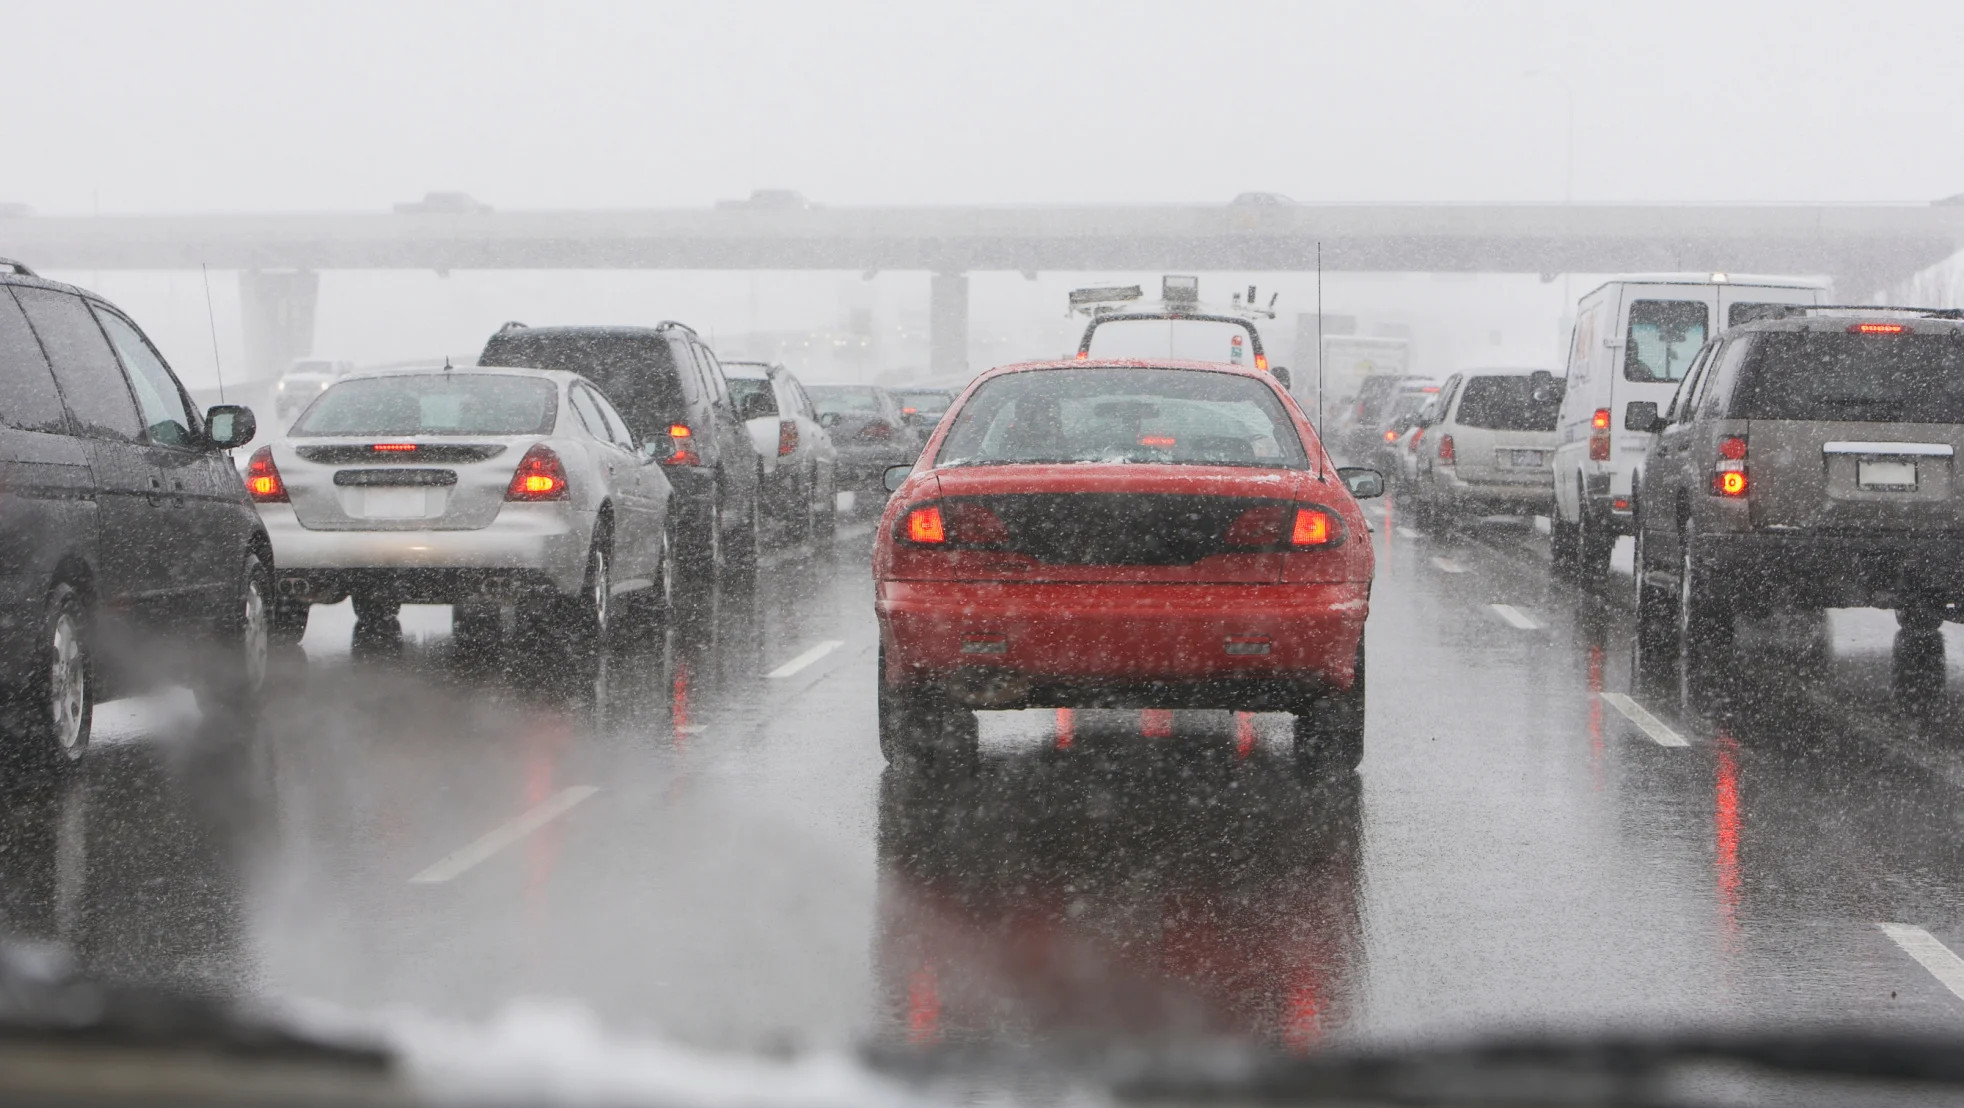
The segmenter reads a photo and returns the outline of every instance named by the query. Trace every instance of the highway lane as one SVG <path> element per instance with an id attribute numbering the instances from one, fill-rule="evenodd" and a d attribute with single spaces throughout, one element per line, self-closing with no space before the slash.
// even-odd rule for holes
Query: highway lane
<path id="1" fill-rule="evenodd" d="M 407 610 L 401 652 L 351 651 L 346 612 L 321 611 L 300 655 L 283 658 L 261 750 L 240 752 L 209 736 L 181 694 L 104 706 L 101 746 L 65 781 L 9 787 L 0 814 L 0 912 L 17 935 L 63 941 L 99 972 L 248 995 L 312 998 L 356 1009 L 488 1017 L 520 998 L 578 1003 L 612 1026 L 714 1046 L 767 1050 L 785 1042 L 1032 1043 L 1090 1051 L 1115 1044 L 1249 1036 L 1285 1046 L 1526 1029 L 1853 1022 L 1958 1027 L 1964 1022 L 1956 828 L 1964 770 L 1958 666 L 1940 690 L 1897 688 L 1887 614 L 1835 613 L 1821 626 L 1752 628 L 1716 692 L 1632 683 L 1627 598 L 1552 581 L 1544 541 L 1527 525 L 1493 523 L 1451 542 L 1414 537 L 1386 504 L 1379 522 L 1367 758 L 1354 782 L 1304 787 L 1283 759 L 1287 717 L 1222 713 L 1034 712 L 984 716 L 984 765 L 973 778 L 926 782 L 883 770 L 874 736 L 874 635 L 863 526 L 826 558 L 779 555 L 754 597 L 723 597 L 715 614 L 658 642 L 617 650 L 595 688 L 550 688 L 551 658 L 517 658 L 489 674 L 451 657 L 442 612 Z"/>

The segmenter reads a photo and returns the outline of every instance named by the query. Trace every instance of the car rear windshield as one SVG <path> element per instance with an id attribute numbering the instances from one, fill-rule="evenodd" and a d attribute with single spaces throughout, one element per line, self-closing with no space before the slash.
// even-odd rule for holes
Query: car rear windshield
<path id="1" fill-rule="evenodd" d="M 581 374 L 594 383 L 637 431 L 645 436 L 686 414 L 686 400 L 668 339 L 657 334 L 591 332 L 529 332 L 519 330 L 493 336 L 478 359 L 480 365 L 560 370 Z"/>
<path id="2" fill-rule="evenodd" d="M 819 386 L 808 389 L 816 409 L 821 413 L 858 414 L 878 413 L 882 411 L 878 394 L 868 389 L 834 386 Z"/>
<path id="3" fill-rule="evenodd" d="M 432 373 L 346 380 L 323 392 L 292 427 L 293 436 L 532 435 L 549 433 L 555 421 L 557 390 L 550 382 L 533 378 L 475 373 Z"/>
<path id="4" fill-rule="evenodd" d="M 1143 368 L 1087 368 L 1019 372 L 996 378 L 979 387 L 959 411 L 935 462 L 941 466 L 1064 463 L 1147 463 L 1264 466 L 1294 466 L 1306 462 L 1306 450 L 1281 402 L 1264 382 L 1223 372 Z"/>
<path id="5" fill-rule="evenodd" d="M 897 396 L 904 408 L 920 414 L 937 414 L 945 411 L 952 401 L 952 394 L 944 391 L 928 390 L 924 391 L 900 391 Z"/>
<path id="6" fill-rule="evenodd" d="M 728 377 L 727 383 L 734 405 L 738 411 L 743 411 L 746 402 L 753 396 L 763 396 L 770 401 L 769 411 L 774 414 L 777 410 L 775 395 L 768 380 L 752 378 Z"/>
<path id="7" fill-rule="evenodd" d="M 1456 422 L 1466 427 L 1509 431 L 1552 431 L 1556 429 L 1561 400 L 1551 389 L 1546 399 L 1535 400 L 1532 380 L 1524 376 L 1494 376 L 1472 376 L 1464 387 Z"/>
<path id="8" fill-rule="evenodd" d="M 1964 423 L 1964 336 L 1956 333 L 1871 335 L 1842 333 L 1786 332 L 1760 335 L 1746 355 L 1730 411 L 1734 419 L 1933 423 Z"/>

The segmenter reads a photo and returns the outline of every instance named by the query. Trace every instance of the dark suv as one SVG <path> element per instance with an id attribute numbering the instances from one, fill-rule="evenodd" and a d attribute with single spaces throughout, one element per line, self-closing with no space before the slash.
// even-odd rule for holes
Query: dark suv
<path id="1" fill-rule="evenodd" d="M 35 277 L 25 266 L 0 259 L 0 698 L 12 755 L 30 765 L 59 765 L 79 759 L 89 740 L 94 703 L 158 680 L 189 680 L 221 706 L 255 695 L 265 676 L 272 551 L 238 473 L 223 452 L 249 441 L 255 429 L 251 411 L 224 404 L 201 416 L 152 344 L 125 314 L 92 293 Z"/>
<path id="2" fill-rule="evenodd" d="M 509 322 L 489 340 L 479 358 L 479 365 L 574 371 L 596 384 L 624 417 L 644 449 L 662 458 L 672 487 L 683 569 L 699 581 L 712 580 L 727 568 L 746 576 L 755 570 L 760 522 L 760 464 L 717 358 L 691 328 L 671 321 L 652 327 L 610 326 L 531 327 Z"/>
<path id="3" fill-rule="evenodd" d="M 1666 412 L 1646 401 L 1629 405 L 1625 428 L 1656 433 L 1636 488 L 1637 592 L 1641 644 L 1709 656 L 1730 644 L 1734 616 L 1837 607 L 1893 607 L 1904 632 L 1930 634 L 1964 610 L 1964 476 L 1956 465 L 1964 447 L 1964 312 L 1850 307 L 1790 309 L 1784 316 L 1733 327 L 1698 351 Z"/>

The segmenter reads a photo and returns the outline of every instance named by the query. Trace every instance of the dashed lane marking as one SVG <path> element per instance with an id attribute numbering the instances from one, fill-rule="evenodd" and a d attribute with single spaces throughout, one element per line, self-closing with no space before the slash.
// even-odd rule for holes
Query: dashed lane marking
<path id="1" fill-rule="evenodd" d="M 440 860 L 409 879 L 411 884 L 430 884 L 447 882 L 496 855 L 500 851 L 530 836 L 596 793 L 597 787 L 580 785 L 564 788 L 514 819 L 494 829 L 470 844 Z"/>
<path id="2" fill-rule="evenodd" d="M 843 640 L 824 640 L 771 671 L 767 676 L 772 679 L 777 679 L 789 677 L 803 670 L 843 644 Z"/>
<path id="3" fill-rule="evenodd" d="M 1600 699 L 1615 709 L 1634 724 L 1659 745 L 1665 747 L 1689 747 L 1689 742 L 1681 735 L 1628 696 L 1623 694 L 1606 692 L 1599 694 Z"/>
<path id="4" fill-rule="evenodd" d="M 1916 926 L 1897 923 L 1881 922 L 1877 926 L 1906 953 L 1910 955 L 1953 994 L 1964 1000 L 1964 960 L 1925 930 Z"/>
<path id="5" fill-rule="evenodd" d="M 1447 573 L 1457 574 L 1466 572 L 1465 568 L 1453 560 L 1441 556 L 1432 558 L 1432 563 L 1440 570 Z"/>
<path id="6" fill-rule="evenodd" d="M 1421 538 L 1420 533 L 1414 528 L 1403 526 L 1396 527 L 1397 534 L 1401 537 L 1409 539 L 1417 539 Z"/>
<path id="7" fill-rule="evenodd" d="M 1516 628 L 1524 630 L 1538 630 L 1541 626 L 1536 620 L 1509 604 L 1495 603 L 1490 605 L 1491 609 L 1505 621 Z"/>

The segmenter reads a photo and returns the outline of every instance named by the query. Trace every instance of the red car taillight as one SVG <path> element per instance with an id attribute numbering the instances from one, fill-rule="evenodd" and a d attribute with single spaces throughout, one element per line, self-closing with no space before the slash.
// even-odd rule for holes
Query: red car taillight
<path id="1" fill-rule="evenodd" d="M 916 545 L 944 545 L 970 547 L 988 547 L 1007 542 L 1010 537 L 1007 527 L 996 513 L 983 505 L 970 502 L 955 501 L 923 504 L 910 509 L 900 524 L 897 537 Z"/>
<path id="2" fill-rule="evenodd" d="M 288 503 L 289 498 L 271 452 L 270 446 L 262 446 L 251 455 L 247 466 L 246 485 L 251 499 L 260 503 Z"/>
<path id="3" fill-rule="evenodd" d="M 1610 432 L 1611 410 L 1607 408 L 1598 408 L 1592 414 L 1588 456 L 1591 461 L 1609 461 L 1611 447 Z"/>
<path id="4" fill-rule="evenodd" d="M 882 420 L 876 420 L 869 423 L 858 432 L 858 438 L 883 441 L 890 439 L 894 431 L 890 424 Z"/>
<path id="5" fill-rule="evenodd" d="M 1417 453 L 1424 438 L 1424 431 L 1420 430 L 1414 434 L 1407 447 L 1409 453 L 1415 454 Z"/>
<path id="6" fill-rule="evenodd" d="M 1450 433 L 1442 436 L 1438 444 L 1437 453 L 1438 460 L 1443 464 L 1452 465 L 1456 464 L 1456 456 L 1454 440 Z"/>
<path id="7" fill-rule="evenodd" d="M 1290 541 L 1293 547 L 1321 546 L 1329 544 L 1336 533 L 1331 514 L 1320 509 L 1303 507 L 1296 509 Z"/>
<path id="8" fill-rule="evenodd" d="M 796 422 L 791 420 L 780 421 L 777 453 L 780 457 L 789 455 L 797 449 L 799 441 L 799 434 Z"/>
<path id="9" fill-rule="evenodd" d="M 1713 473 L 1711 490 L 1713 495 L 1730 498 L 1741 498 L 1749 494 L 1750 480 L 1747 470 L 1747 438 L 1743 436 L 1728 436 L 1719 443 L 1719 456 Z"/>
<path id="10" fill-rule="evenodd" d="M 1272 548 L 1284 546 L 1298 548 L 1330 545 L 1341 536 L 1341 526 L 1334 514 L 1320 506 L 1270 504 L 1250 509 L 1235 519 L 1224 536 L 1227 545 L 1245 548 Z"/>
<path id="11" fill-rule="evenodd" d="M 542 442 L 532 446 L 522 458 L 508 487 L 505 499 L 509 501 L 532 502 L 563 500 L 568 499 L 568 483 L 563 465 L 557 455 Z"/>
<path id="12" fill-rule="evenodd" d="M 694 438 L 692 429 L 685 423 L 672 423 L 668 429 L 672 445 L 671 451 L 664 461 L 667 465 L 701 465 L 701 456 L 694 448 Z"/>

